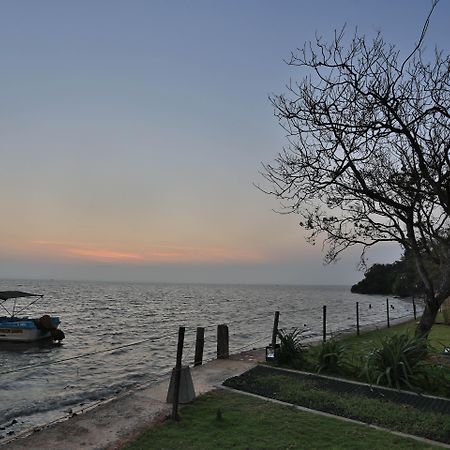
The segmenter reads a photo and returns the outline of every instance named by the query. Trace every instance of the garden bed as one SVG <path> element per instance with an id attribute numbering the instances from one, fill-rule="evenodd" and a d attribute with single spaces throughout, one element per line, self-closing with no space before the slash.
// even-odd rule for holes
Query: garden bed
<path id="1" fill-rule="evenodd" d="M 373 424 L 390 429 L 450 444 L 450 400 L 420 395 L 378 387 L 317 375 L 279 369 L 260 365 L 238 377 L 231 378 L 225 381 L 224 385 L 235 389 L 275 399 L 316 410 Z"/>

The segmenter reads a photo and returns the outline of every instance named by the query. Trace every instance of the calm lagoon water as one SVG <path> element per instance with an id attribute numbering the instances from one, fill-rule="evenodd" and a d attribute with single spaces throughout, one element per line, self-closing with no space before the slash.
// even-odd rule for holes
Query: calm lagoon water
<path id="1" fill-rule="evenodd" d="M 267 345 L 270 341 L 274 310 L 280 310 L 280 328 L 287 330 L 296 327 L 304 328 L 306 337 L 312 338 L 321 334 L 322 305 L 327 305 L 328 330 L 333 333 L 355 326 L 355 301 L 360 302 L 360 319 L 362 326 L 382 321 L 386 319 L 385 297 L 351 294 L 348 287 L 334 286 L 224 285 L 202 285 L 160 284 L 0 280 L 0 290 L 21 290 L 44 294 L 43 300 L 34 305 L 27 313 L 31 318 L 46 314 L 58 315 L 61 319 L 61 328 L 67 335 L 62 345 L 0 344 L 0 439 L 38 425 L 44 424 L 99 401 L 112 397 L 126 390 L 154 383 L 167 373 L 175 363 L 178 326 L 186 326 L 184 364 L 192 364 L 196 326 L 205 326 L 205 359 L 214 358 L 216 328 L 218 324 L 229 324 L 230 350 L 235 352 Z M 390 299 L 392 306 L 391 317 L 412 316 L 412 305 L 406 300 Z M 140 344 L 122 347 L 144 340 Z"/>

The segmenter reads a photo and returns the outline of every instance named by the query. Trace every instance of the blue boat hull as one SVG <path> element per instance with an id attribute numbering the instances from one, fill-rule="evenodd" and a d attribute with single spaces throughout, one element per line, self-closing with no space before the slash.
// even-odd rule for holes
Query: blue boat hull
<path id="1" fill-rule="evenodd" d="M 44 339 L 51 339 L 52 335 L 50 331 L 41 329 L 37 326 L 36 320 L 26 317 L 22 318 L 12 317 L 0 317 L 0 341 L 19 342 L 32 342 Z M 52 317 L 51 322 L 53 327 L 56 328 L 60 325 L 60 321 L 58 317 Z"/>

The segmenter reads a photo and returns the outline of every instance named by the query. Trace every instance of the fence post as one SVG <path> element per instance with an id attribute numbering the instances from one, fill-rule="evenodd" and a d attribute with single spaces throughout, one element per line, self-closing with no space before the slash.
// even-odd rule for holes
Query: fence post
<path id="1" fill-rule="evenodd" d="M 172 420 L 179 420 L 178 409 L 179 398 L 182 361 L 183 346 L 184 342 L 185 327 L 179 327 L 177 353 L 175 370 L 174 393 L 173 405 L 172 412 Z"/>
<path id="2" fill-rule="evenodd" d="M 228 325 L 222 324 L 217 326 L 217 359 L 229 359 L 229 336 Z"/>
<path id="3" fill-rule="evenodd" d="M 326 327 L 327 329 L 326 325 L 327 307 L 326 305 L 323 305 L 323 342 L 327 341 L 326 340 L 326 331 L 327 333 Z"/>
<path id="4" fill-rule="evenodd" d="M 415 298 L 413 295 L 412 300 L 413 304 L 413 308 L 414 320 L 418 319 L 417 318 L 416 306 L 415 302 Z"/>
<path id="5" fill-rule="evenodd" d="M 360 332 L 359 315 L 359 302 L 356 302 L 356 324 L 357 336 L 360 336 Z"/>
<path id="6" fill-rule="evenodd" d="M 271 343 L 273 351 L 275 352 L 276 342 L 276 340 L 278 332 L 279 314 L 280 314 L 279 311 L 276 311 L 274 317 L 273 329 L 272 338 L 272 343 Z"/>
<path id="7" fill-rule="evenodd" d="M 387 327 L 390 328 L 390 322 L 389 305 L 389 300 L 390 299 L 386 298 L 386 306 L 387 322 Z"/>
<path id="8" fill-rule="evenodd" d="M 204 336 L 205 328 L 201 327 L 197 327 L 196 334 L 195 354 L 194 359 L 194 367 L 197 366 L 202 365 L 203 354 L 204 348 Z"/>

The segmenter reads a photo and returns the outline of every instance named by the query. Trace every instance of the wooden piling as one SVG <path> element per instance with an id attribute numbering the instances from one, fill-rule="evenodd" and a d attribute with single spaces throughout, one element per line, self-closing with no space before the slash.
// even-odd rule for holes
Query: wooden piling
<path id="1" fill-rule="evenodd" d="M 327 341 L 326 340 L 327 326 L 326 322 L 327 314 L 327 306 L 325 305 L 323 305 L 323 342 Z"/>
<path id="2" fill-rule="evenodd" d="M 202 365 L 204 346 L 204 336 L 205 328 L 201 327 L 197 327 L 196 334 L 195 354 L 194 359 L 194 367 L 197 366 Z"/>
<path id="3" fill-rule="evenodd" d="M 217 359 L 229 359 L 229 334 L 228 325 L 222 324 L 217 326 Z"/>
<path id="4" fill-rule="evenodd" d="M 413 295 L 412 299 L 413 307 L 414 320 L 418 319 L 417 318 L 417 314 L 416 307 L 415 298 Z"/>

